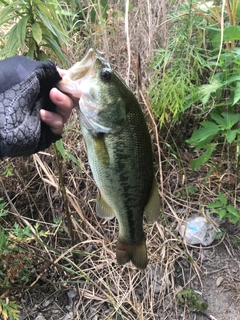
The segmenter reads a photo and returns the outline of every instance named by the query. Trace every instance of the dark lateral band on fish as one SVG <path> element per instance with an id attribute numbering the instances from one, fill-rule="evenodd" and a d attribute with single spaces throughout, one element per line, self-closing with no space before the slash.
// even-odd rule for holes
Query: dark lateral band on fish
<path id="1" fill-rule="evenodd" d="M 63 78 L 58 84 L 58 88 L 74 97 L 79 99 L 79 115 L 81 128 L 85 142 L 90 166 L 99 191 L 96 201 L 96 212 L 100 218 L 110 219 L 116 216 L 119 224 L 119 234 L 117 246 L 117 262 L 122 265 L 130 261 L 138 268 L 143 269 L 147 267 L 147 254 L 146 243 L 143 228 L 143 214 L 145 214 L 148 223 L 153 223 L 160 215 L 160 202 L 157 185 L 154 174 L 153 166 L 151 140 L 143 113 L 134 95 L 124 82 L 112 68 L 109 63 L 91 49 L 82 60 L 71 67 Z"/>

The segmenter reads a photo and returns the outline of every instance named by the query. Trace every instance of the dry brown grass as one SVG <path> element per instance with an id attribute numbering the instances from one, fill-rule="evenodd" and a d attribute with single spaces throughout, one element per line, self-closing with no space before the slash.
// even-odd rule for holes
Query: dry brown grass
<path id="1" fill-rule="evenodd" d="M 92 177 L 77 120 L 68 131 L 63 140 L 64 146 L 76 157 L 82 169 L 81 173 L 69 159 L 61 165 L 68 201 L 68 207 L 74 232 L 74 246 L 70 240 L 68 224 L 59 182 L 58 171 L 52 147 L 46 151 L 25 159 L 4 160 L 0 165 L 1 173 L 8 165 L 14 169 L 10 178 L 2 177 L 3 197 L 7 196 L 10 203 L 10 211 L 6 225 L 11 226 L 15 220 L 23 227 L 28 225 L 33 226 L 38 223 L 41 229 L 49 233 L 40 246 L 39 242 L 28 244 L 33 258 L 33 249 L 37 256 L 36 263 L 28 289 L 29 294 L 34 290 L 39 290 L 40 281 L 44 281 L 44 286 L 51 288 L 51 294 L 73 286 L 77 288 L 79 297 L 74 307 L 74 319 L 122 319 L 131 320 L 176 319 L 180 318 L 187 319 L 187 309 L 179 307 L 176 301 L 176 294 L 184 287 L 189 285 L 193 280 L 199 282 L 201 287 L 200 271 L 202 264 L 202 250 L 187 247 L 176 231 L 180 223 L 193 212 L 202 213 L 204 206 L 214 199 L 220 189 L 231 193 L 233 188 L 225 189 L 225 183 L 229 184 L 226 171 L 219 173 L 224 167 L 215 170 L 206 185 L 204 181 L 208 168 L 204 167 L 197 172 L 191 172 L 189 165 L 192 156 L 190 152 L 177 147 L 178 135 L 177 130 L 181 131 L 182 127 L 160 131 L 158 125 L 154 120 L 149 108 L 146 90 L 151 73 L 148 69 L 149 57 L 156 46 L 165 42 L 167 29 L 165 9 L 166 1 L 159 1 L 141 0 L 128 17 L 128 43 L 124 31 L 126 21 L 123 16 L 114 19 L 110 17 L 107 26 L 107 36 L 97 27 L 92 30 L 92 36 L 100 51 L 107 53 L 112 64 L 137 94 L 136 77 L 141 75 L 142 85 L 139 91 L 140 98 L 145 102 L 145 112 L 153 142 L 154 158 L 157 169 L 156 174 L 163 205 L 163 212 L 160 219 L 151 226 L 144 225 L 147 242 L 149 261 L 147 269 L 143 271 L 136 270 L 131 263 L 119 267 L 116 262 L 115 251 L 118 228 L 116 220 L 106 221 L 99 219 L 94 212 L 96 188 Z M 71 47 L 65 49 L 70 61 L 76 62 L 91 45 L 91 41 L 87 40 L 76 49 Z M 35 319 L 36 311 L 23 310 L 23 319 Z M 190 185 L 196 187 L 196 193 L 190 194 L 188 190 Z M 138 53 L 141 58 L 141 74 L 137 64 Z M 69 123 L 78 119 L 75 111 Z M 234 184 L 234 191 L 239 190 L 239 185 Z M 57 227 L 55 221 L 61 217 Z M 39 307 L 44 300 L 40 298 Z M 79 41 L 77 34 L 74 42 Z M 117 10 L 119 3 L 112 10 Z"/>

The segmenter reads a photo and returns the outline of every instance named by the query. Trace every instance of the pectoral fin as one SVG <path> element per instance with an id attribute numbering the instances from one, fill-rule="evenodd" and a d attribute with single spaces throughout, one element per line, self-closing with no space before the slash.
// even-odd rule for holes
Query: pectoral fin
<path id="1" fill-rule="evenodd" d="M 99 190 L 98 193 L 96 201 L 96 212 L 99 217 L 102 218 L 109 220 L 113 218 L 115 215 L 115 214 L 113 210 L 107 203 L 102 196 Z"/>
<path id="2" fill-rule="evenodd" d="M 154 177 L 153 182 L 151 192 L 148 203 L 147 204 L 145 207 L 144 211 L 147 221 L 147 223 L 151 224 L 155 222 L 159 216 L 160 214 L 160 198 L 158 192 L 158 187 L 155 179 Z"/>
<path id="3" fill-rule="evenodd" d="M 104 134 L 100 134 L 95 137 L 94 138 L 94 143 L 95 153 L 99 162 L 103 164 L 104 166 L 108 166 L 110 161 L 108 152 L 106 146 L 104 138 Z"/>

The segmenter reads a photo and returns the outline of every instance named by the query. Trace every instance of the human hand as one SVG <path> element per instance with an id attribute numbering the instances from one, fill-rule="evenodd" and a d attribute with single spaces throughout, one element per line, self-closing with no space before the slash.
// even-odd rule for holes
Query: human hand
<path id="1" fill-rule="evenodd" d="M 50 61 L 40 62 L 35 61 L 22 56 L 17 56 L 6 59 L 0 61 L 0 111 L 1 115 L 0 120 L 0 158 L 7 157 L 26 156 L 45 149 L 52 143 L 61 138 L 60 132 L 62 134 L 63 125 L 69 117 L 73 106 L 73 103 L 70 98 L 53 87 L 61 78 L 54 64 Z M 46 109 L 40 112 L 42 108 Z"/>
<path id="2" fill-rule="evenodd" d="M 63 131 L 63 127 L 69 118 L 71 113 L 74 106 L 74 103 L 71 98 L 70 98 L 65 94 L 61 92 L 56 88 L 52 88 L 49 94 L 49 96 L 51 100 L 56 106 L 55 112 L 48 111 L 44 109 L 40 109 L 40 118 L 43 122 L 49 126 L 52 132 L 58 135 L 61 135 Z"/>

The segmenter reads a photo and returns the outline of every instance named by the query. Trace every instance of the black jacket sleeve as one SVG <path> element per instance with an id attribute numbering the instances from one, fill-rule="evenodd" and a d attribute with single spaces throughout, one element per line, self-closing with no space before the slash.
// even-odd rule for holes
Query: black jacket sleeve
<path id="1" fill-rule="evenodd" d="M 0 61 L 0 158 L 6 157 L 28 156 L 46 148 L 52 143 L 61 138 L 61 136 L 54 134 L 46 124 L 41 122 L 39 113 L 40 109 L 44 109 L 55 112 L 55 106 L 51 101 L 49 97 L 49 92 L 61 78 L 54 64 L 50 61 L 38 62 L 22 56 L 16 56 Z"/>

